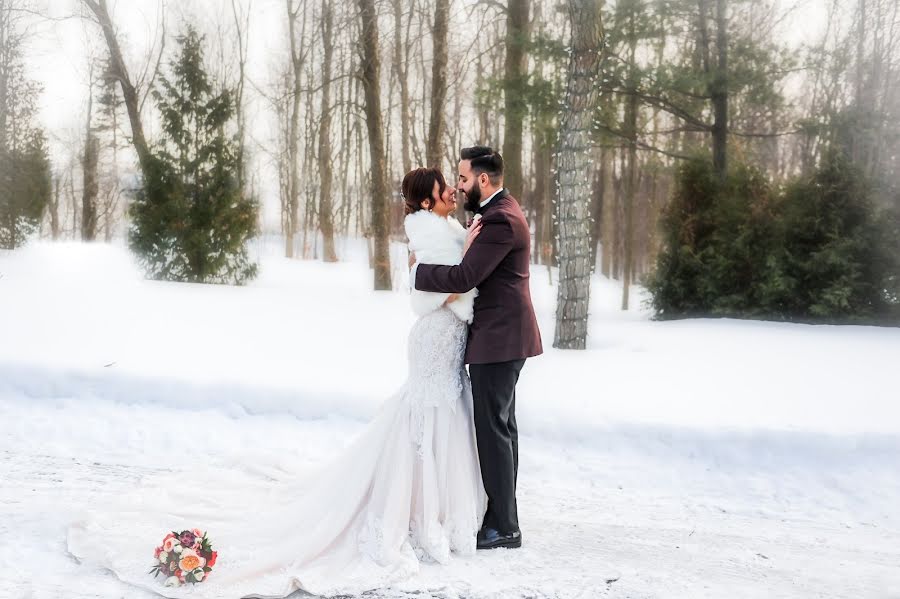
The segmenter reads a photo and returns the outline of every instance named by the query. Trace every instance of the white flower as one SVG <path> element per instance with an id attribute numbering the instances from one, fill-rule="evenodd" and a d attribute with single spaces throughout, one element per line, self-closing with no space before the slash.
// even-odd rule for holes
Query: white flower
<path id="1" fill-rule="evenodd" d="M 172 576 L 165 580 L 165 586 L 179 586 L 180 584 L 179 580 L 176 576 Z"/>
<path id="2" fill-rule="evenodd" d="M 199 568 L 193 572 L 193 574 L 195 578 L 199 583 L 200 580 L 201 582 L 204 577 L 205 573 L 203 569 Z"/>
<path id="3" fill-rule="evenodd" d="M 161 552 L 159 556 L 159 562 L 165 564 L 168 560 L 168 553 L 165 552 Z"/>
<path id="4" fill-rule="evenodd" d="M 175 545 L 174 548 L 173 547 L 174 552 L 179 554 L 183 551 L 183 547 L 179 544 L 180 545 Z"/>

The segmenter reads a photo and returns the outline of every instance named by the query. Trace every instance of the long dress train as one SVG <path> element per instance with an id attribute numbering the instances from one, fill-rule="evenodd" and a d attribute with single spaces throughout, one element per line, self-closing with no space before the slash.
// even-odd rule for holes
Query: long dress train
<path id="1" fill-rule="evenodd" d="M 127 583 L 166 597 L 231 598 L 249 596 L 283 598 L 299 588 L 320 595 L 355 593 L 396 583 L 416 573 L 421 559 L 445 563 L 453 552 L 469 556 L 475 552 L 476 536 L 486 505 L 475 446 L 471 388 L 463 363 L 471 296 L 449 309 L 440 297 L 423 303 L 420 295 L 416 310 L 422 314 L 410 330 L 408 346 L 409 376 L 402 388 L 385 403 L 365 431 L 334 461 L 315 476 L 292 481 L 263 482 L 240 467 L 203 474 L 186 482 L 173 475 L 148 476 L 129 496 L 117 498 L 115 504 L 95 508 L 68 529 L 68 551 L 84 563 L 105 568 Z M 168 531 L 197 528 L 207 531 L 219 556 L 207 582 L 169 588 L 147 573 L 153 564 L 153 550 Z M 457 261 L 462 240 L 456 227 L 449 225 L 455 250 Z M 429 231 L 424 242 L 441 241 Z"/>

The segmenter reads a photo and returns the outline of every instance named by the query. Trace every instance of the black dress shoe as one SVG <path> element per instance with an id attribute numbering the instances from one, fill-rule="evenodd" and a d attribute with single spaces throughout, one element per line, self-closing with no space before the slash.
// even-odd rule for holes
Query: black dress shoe
<path id="1" fill-rule="evenodd" d="M 502 547 L 511 548 L 517 548 L 521 547 L 522 537 L 520 530 L 507 533 L 503 533 L 491 528 L 482 528 L 479 532 L 477 538 L 477 549 L 482 550 L 493 549 Z"/>

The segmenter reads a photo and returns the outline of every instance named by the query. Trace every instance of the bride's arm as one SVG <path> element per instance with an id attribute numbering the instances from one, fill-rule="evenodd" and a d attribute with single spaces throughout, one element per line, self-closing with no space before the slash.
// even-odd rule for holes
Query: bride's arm
<path id="1" fill-rule="evenodd" d="M 511 224 L 504 220 L 498 219 L 484 224 L 478 233 L 478 240 L 471 247 L 459 265 L 451 266 L 419 263 L 411 273 L 410 282 L 411 287 L 425 291 L 451 293 L 463 293 L 476 287 L 493 271 L 512 249 L 514 241 Z"/>

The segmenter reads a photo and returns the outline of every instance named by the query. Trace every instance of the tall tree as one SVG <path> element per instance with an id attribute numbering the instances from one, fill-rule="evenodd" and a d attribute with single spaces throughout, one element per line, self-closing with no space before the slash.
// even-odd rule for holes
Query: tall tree
<path id="1" fill-rule="evenodd" d="M 716 10 L 715 14 L 716 28 L 716 65 L 710 88 L 710 93 L 714 114 L 714 121 L 712 127 L 713 149 L 713 162 L 720 180 L 724 180 L 727 170 L 728 111 L 728 24 L 726 12 L 726 0 L 716 0 Z"/>
<path id="2" fill-rule="evenodd" d="M 531 0 L 509 0 L 507 7 L 507 22 L 504 92 L 504 126 L 503 149 L 505 186 L 511 190 L 514 195 L 521 196 L 524 190 L 522 170 L 523 156 L 523 127 L 527 104 L 524 96 L 527 83 L 527 49 L 529 44 L 530 22 L 529 17 Z"/>
<path id="3" fill-rule="evenodd" d="M 119 208 L 120 200 L 128 195 L 123 194 L 119 171 L 119 161 L 120 141 L 119 130 L 120 110 L 123 105 L 118 92 L 118 81 L 111 72 L 108 56 L 103 62 L 103 74 L 100 82 L 101 88 L 97 98 L 98 108 L 98 118 L 93 128 L 100 147 L 100 154 L 106 154 L 105 167 L 100 174 L 101 200 L 98 209 L 98 226 L 101 216 L 105 241 L 111 241 L 120 215 L 127 214 L 127 202 L 124 209 Z"/>
<path id="4" fill-rule="evenodd" d="M 371 184 L 371 231 L 373 243 L 374 290 L 392 290 L 389 241 L 388 189 L 384 153 L 384 133 L 383 128 L 380 89 L 380 67 L 377 13 L 374 0 L 358 0 L 362 29 L 362 68 L 361 77 L 364 91 L 366 120 L 368 136 Z"/>
<path id="5" fill-rule="evenodd" d="M 171 76 L 161 78 L 161 89 L 154 91 L 165 135 L 159 144 L 160 150 L 149 157 L 149 173 L 132 207 L 133 222 L 130 234 L 130 245 L 151 277 L 160 279 L 206 283 L 227 283 L 240 284 L 255 276 L 257 267 L 249 258 L 246 244 L 256 233 L 257 207 L 252 200 L 243 196 L 237 180 L 238 150 L 236 140 L 226 133 L 235 116 L 232 96 L 229 90 L 216 94 L 204 64 L 202 38 L 190 25 L 178 39 L 179 51 L 170 64 Z"/>
<path id="6" fill-rule="evenodd" d="M 285 233 L 285 241 L 286 257 L 291 258 L 295 256 L 295 237 L 299 230 L 300 161 L 299 153 L 300 117 L 302 91 L 302 74 L 309 47 L 303 34 L 306 22 L 306 0 L 302 0 L 296 7 L 293 0 L 286 0 L 290 41 L 291 71 L 292 90 L 290 110 L 290 126 L 287 153 L 289 176 L 287 189 L 289 206 L 287 227 Z M 303 23 L 299 22 L 302 13 Z"/>
<path id="7" fill-rule="evenodd" d="M 85 141 L 82 159 L 83 185 L 82 194 L 82 216 L 81 237 L 83 241 L 93 241 L 96 236 L 98 215 L 97 203 L 99 191 L 98 171 L 99 159 L 99 142 L 96 137 L 92 126 L 94 81 L 94 61 L 92 60 L 89 69 L 89 89 L 85 133 Z"/>
<path id="8" fill-rule="evenodd" d="M 52 179 L 53 191 L 52 195 L 49 200 L 48 209 L 50 220 L 50 225 L 51 239 L 55 241 L 58 240 L 60 233 L 59 208 L 59 204 L 61 192 L 61 178 L 59 174 L 55 174 Z"/>
<path id="9" fill-rule="evenodd" d="M 240 188 L 244 190 L 246 182 L 247 158 L 245 154 L 246 150 L 247 128 L 244 102 L 246 79 L 246 66 L 248 58 L 249 44 L 250 17 L 253 13 L 252 0 L 248 1 L 246 11 L 242 11 L 237 0 L 231 0 L 232 15 L 235 27 L 238 58 L 238 74 L 236 79 L 234 95 L 235 110 L 238 132 L 238 180 Z"/>
<path id="10" fill-rule="evenodd" d="M 582 349 L 586 347 L 592 261 L 590 253 L 591 234 L 590 217 L 590 200 L 592 195 L 590 154 L 591 132 L 599 93 L 597 84 L 600 72 L 603 35 L 601 12 L 602 0 L 568 0 L 568 10 L 571 32 L 569 69 L 558 150 L 557 211 L 559 226 L 559 279 L 554 347 L 564 349 Z"/>
<path id="11" fill-rule="evenodd" d="M 412 167 L 410 147 L 410 99 L 408 69 L 410 50 L 410 28 L 413 11 L 409 9 L 409 16 L 405 30 L 406 34 L 404 39 L 403 15 L 402 8 L 403 4 L 402 0 L 393 0 L 394 30 L 394 39 L 392 68 L 397 79 L 400 99 L 401 139 L 401 162 L 403 173 L 409 172 Z"/>
<path id="12" fill-rule="evenodd" d="M 0 0 L 0 248 L 11 249 L 18 247 L 38 228 L 43 213 L 51 198 L 51 178 L 48 154 L 43 131 L 36 125 L 36 101 L 41 87 L 28 78 L 25 70 L 24 47 L 29 31 L 20 18 L 27 7 L 13 0 Z"/>
<path id="13" fill-rule="evenodd" d="M 119 81 L 130 122 L 132 133 L 132 142 L 136 152 L 144 175 L 146 176 L 150 165 L 151 153 L 145 137 L 141 113 L 141 106 L 142 102 L 137 88 L 129 75 L 108 8 L 106 0 L 82 0 L 87 8 L 92 12 L 103 32 L 109 51 L 111 63 L 111 72 Z M 165 40 L 165 28 L 163 27 L 161 40 Z M 148 85 L 152 87 L 152 77 Z M 160 58 L 163 51 L 160 47 Z"/>
<path id="14" fill-rule="evenodd" d="M 432 76 L 431 113 L 426 153 L 426 165 L 441 168 L 442 148 L 444 140 L 445 128 L 445 104 L 447 96 L 447 75 L 448 53 L 447 43 L 449 23 L 449 16 L 450 0 L 436 0 L 434 22 L 432 31 L 433 49 Z"/>
<path id="15" fill-rule="evenodd" d="M 634 264 L 634 210 L 637 192 L 637 139 L 638 131 L 637 124 L 639 108 L 638 99 L 638 82 L 639 78 L 636 57 L 638 39 L 636 22 L 638 5 L 643 0 L 625 0 L 628 5 L 627 29 L 628 43 L 628 65 L 627 86 L 628 92 L 625 102 L 623 130 L 627 148 L 627 171 L 624 175 L 625 180 L 624 199 L 624 222 L 623 289 L 621 306 L 623 310 L 628 310 L 630 289 Z"/>
<path id="16" fill-rule="evenodd" d="M 728 67 L 727 56 L 728 38 L 726 8 L 726 0 L 698 0 L 698 20 L 699 48 L 702 61 L 702 67 L 708 81 L 707 92 L 712 106 L 713 124 L 707 127 L 711 134 L 713 162 L 719 181 L 724 181 L 727 171 L 728 105 Z M 716 32 L 715 55 L 712 54 L 712 43 L 709 23 L 711 16 L 711 1 L 715 1 L 715 14 Z"/>
<path id="17" fill-rule="evenodd" d="M 333 54 L 333 34 L 334 12 L 331 0 L 322 0 L 322 36 L 323 42 L 321 108 L 319 135 L 319 163 L 320 183 L 319 222 L 323 240 L 323 258 L 325 262 L 337 262 L 334 238 L 332 191 L 332 165 L 331 128 L 332 109 L 331 102 L 331 85 Z"/>

